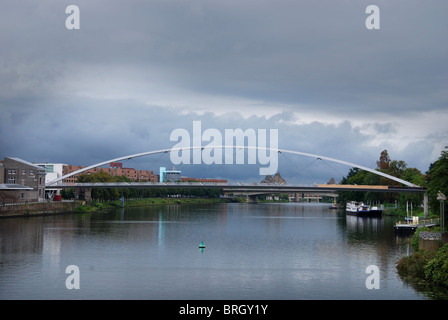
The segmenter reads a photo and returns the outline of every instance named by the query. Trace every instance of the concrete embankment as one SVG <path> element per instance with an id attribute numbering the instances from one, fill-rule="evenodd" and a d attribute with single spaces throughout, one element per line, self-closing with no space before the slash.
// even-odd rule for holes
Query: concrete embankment
<path id="1" fill-rule="evenodd" d="M 436 232 L 427 231 L 423 232 L 419 232 L 419 249 L 430 250 L 437 250 L 448 242 L 448 233 L 446 232 Z"/>
<path id="2" fill-rule="evenodd" d="M 80 202 L 71 201 L 69 202 L 54 202 L 52 201 L 50 202 L 32 203 L 28 204 L 24 204 L 9 206 L 0 206 L 0 218 L 13 217 L 25 217 L 42 215 L 46 215 L 66 213 L 75 212 L 77 206 L 80 205 Z"/>

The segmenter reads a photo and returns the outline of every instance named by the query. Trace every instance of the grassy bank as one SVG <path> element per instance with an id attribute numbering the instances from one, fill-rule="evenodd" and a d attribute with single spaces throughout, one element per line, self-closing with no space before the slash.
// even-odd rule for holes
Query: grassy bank
<path id="1" fill-rule="evenodd" d="M 425 231 L 439 231 L 439 228 L 434 229 L 422 228 L 418 228 L 412 237 L 411 244 L 415 252 L 409 256 L 404 257 L 400 259 L 397 265 L 397 270 L 400 277 L 408 282 L 421 283 L 431 283 L 448 289 L 448 243 L 444 245 L 437 250 L 429 250 L 419 249 L 418 240 L 419 242 L 419 233 Z"/>
<path id="2" fill-rule="evenodd" d="M 124 207 L 138 207 L 143 206 L 166 205 L 194 204 L 205 203 L 219 203 L 228 202 L 224 199 L 218 198 L 145 198 L 141 199 L 136 199 L 128 200 L 124 201 Z M 122 200 L 117 200 L 115 201 L 98 202 L 92 201 L 91 205 L 87 204 L 79 205 L 76 209 L 76 211 L 81 213 L 86 212 L 92 212 L 99 211 L 112 208 L 122 208 Z"/>
<path id="3" fill-rule="evenodd" d="M 406 217 L 409 213 L 409 216 L 417 216 L 421 218 L 425 217 L 424 216 L 424 211 L 423 207 L 418 206 L 413 208 L 412 213 L 410 208 L 409 207 L 409 212 L 407 214 L 406 207 L 401 207 L 395 208 L 395 204 L 386 204 L 384 205 L 383 214 L 385 215 L 401 217 Z M 428 218 L 436 218 L 440 216 L 438 215 L 434 215 L 430 209 L 428 216 Z"/>

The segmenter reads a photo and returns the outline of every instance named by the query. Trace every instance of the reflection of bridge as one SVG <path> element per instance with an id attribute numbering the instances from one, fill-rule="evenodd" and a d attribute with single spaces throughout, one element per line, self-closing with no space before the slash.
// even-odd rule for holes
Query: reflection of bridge
<path id="1" fill-rule="evenodd" d="M 281 184 L 283 185 L 267 184 L 248 184 L 238 183 L 234 184 L 218 183 L 198 183 L 194 182 L 178 183 L 174 182 L 170 183 L 127 182 L 113 182 L 109 183 L 99 182 L 94 183 L 61 184 L 51 187 L 57 189 L 74 189 L 82 192 L 86 200 L 91 200 L 91 190 L 95 188 L 154 188 L 152 189 L 165 188 L 188 189 L 200 188 L 204 189 L 209 188 L 216 188 L 220 189 L 225 193 L 229 193 L 247 195 L 254 203 L 257 195 L 265 194 L 286 193 L 320 193 L 332 196 L 337 196 L 334 192 L 341 191 L 359 191 L 382 192 L 400 192 L 425 193 L 427 189 L 418 187 L 405 187 L 405 188 L 386 186 L 350 185 L 330 185 L 304 186 Z"/>

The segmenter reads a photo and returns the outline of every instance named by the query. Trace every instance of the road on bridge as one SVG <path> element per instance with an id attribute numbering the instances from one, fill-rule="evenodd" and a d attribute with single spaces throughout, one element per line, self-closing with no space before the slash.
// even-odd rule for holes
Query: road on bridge
<path id="1" fill-rule="evenodd" d="M 282 184 L 283 185 L 271 184 L 249 184 L 237 183 L 233 184 L 219 183 L 208 183 L 184 182 L 159 183 L 137 182 L 123 182 L 99 183 L 87 183 L 61 184 L 48 187 L 50 189 L 72 189 L 83 188 L 87 189 L 100 188 L 220 188 L 224 191 L 232 192 L 254 192 L 277 193 L 300 192 L 325 192 L 350 191 L 392 192 L 419 193 L 425 193 L 427 188 L 415 187 L 376 186 L 360 185 L 332 185 L 322 184 L 314 186 L 305 186 Z"/>

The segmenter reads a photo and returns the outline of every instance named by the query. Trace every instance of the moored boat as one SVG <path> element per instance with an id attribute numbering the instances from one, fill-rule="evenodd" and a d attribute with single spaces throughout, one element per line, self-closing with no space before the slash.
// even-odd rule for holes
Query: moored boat
<path id="1" fill-rule="evenodd" d="M 375 206 L 376 207 L 370 207 L 372 206 L 362 203 L 364 202 L 351 201 L 346 204 L 346 213 L 348 214 L 352 214 L 360 216 L 381 216 L 382 214 L 382 209 L 379 208 Z"/>

